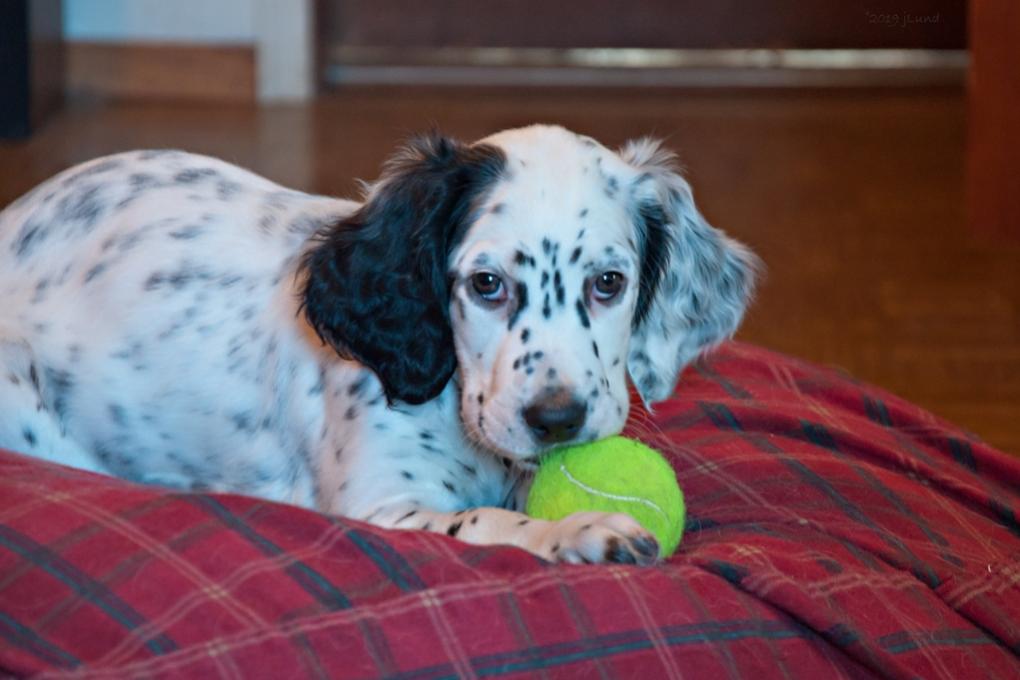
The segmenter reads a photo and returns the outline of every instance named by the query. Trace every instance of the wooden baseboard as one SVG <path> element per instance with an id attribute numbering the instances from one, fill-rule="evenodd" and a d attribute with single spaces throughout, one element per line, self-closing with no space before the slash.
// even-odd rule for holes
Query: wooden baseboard
<path id="1" fill-rule="evenodd" d="M 254 46 L 222 46 L 179 44 L 137 44 L 70 42 L 66 45 L 67 73 L 67 92 L 73 96 L 92 96 L 123 99 L 160 100 L 168 99 L 247 102 L 256 101 L 256 66 Z"/>

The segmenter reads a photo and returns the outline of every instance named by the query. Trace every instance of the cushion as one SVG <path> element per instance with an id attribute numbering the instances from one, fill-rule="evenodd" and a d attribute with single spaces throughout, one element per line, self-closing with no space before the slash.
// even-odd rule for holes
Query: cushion
<path id="1" fill-rule="evenodd" d="M 345 677 L 441 678 L 458 676 L 835 678 L 844 677 L 1006 678 L 1020 675 L 1020 463 L 901 399 L 837 373 L 745 344 L 729 343 L 685 372 L 676 396 L 650 413 L 634 407 L 627 432 L 664 451 L 685 490 L 690 518 L 678 553 L 657 567 L 554 565 L 509 546 L 471 546 L 440 534 L 376 529 L 368 524 L 241 496 L 172 492 L 48 464 L 10 452 L 0 454 L 0 675 L 86 678 Z"/>

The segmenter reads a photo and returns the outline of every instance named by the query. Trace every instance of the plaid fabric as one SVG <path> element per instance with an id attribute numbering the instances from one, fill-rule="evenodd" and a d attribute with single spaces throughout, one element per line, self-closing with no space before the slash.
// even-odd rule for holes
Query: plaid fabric
<path id="1" fill-rule="evenodd" d="M 629 431 L 664 451 L 677 470 L 688 500 L 689 524 L 679 553 L 660 567 L 553 566 L 512 547 L 471 547 L 444 536 L 408 531 L 384 531 L 356 522 L 238 496 L 168 493 L 7 454 L 0 455 L 0 671 L 15 676 L 114 678 L 386 677 L 415 679 L 482 676 L 553 677 L 835 678 L 839 677 L 1010 678 L 1020 677 L 1020 463 L 901 400 L 835 373 L 735 342 L 687 372 L 677 396 L 652 415 L 635 410 Z"/>

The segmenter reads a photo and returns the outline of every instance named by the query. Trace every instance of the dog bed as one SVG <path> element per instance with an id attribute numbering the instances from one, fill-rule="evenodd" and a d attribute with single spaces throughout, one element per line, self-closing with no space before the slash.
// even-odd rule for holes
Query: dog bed
<path id="1" fill-rule="evenodd" d="M 676 396 L 649 414 L 635 407 L 627 431 L 665 452 L 685 489 L 690 517 L 679 553 L 657 567 L 552 565 L 511 546 L 475 547 L 441 535 L 385 529 L 241 496 L 176 493 L 47 464 L 13 453 L 0 453 L 0 674 L 62 678 L 272 678 L 383 677 L 415 679 L 462 677 L 913 678 L 1015 678 L 1020 676 L 1020 462 L 902 400 L 843 375 L 744 344 L 730 343 L 686 371 Z"/>

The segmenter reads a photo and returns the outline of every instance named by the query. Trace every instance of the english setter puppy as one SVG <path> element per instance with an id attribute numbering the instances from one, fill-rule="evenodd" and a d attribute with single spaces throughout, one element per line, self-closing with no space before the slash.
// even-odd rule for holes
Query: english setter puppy
<path id="1" fill-rule="evenodd" d="M 616 154 L 593 140 L 551 125 L 503 131 L 470 146 L 435 134 L 419 137 L 389 160 L 361 203 L 292 191 L 223 161 L 178 151 L 133 151 L 86 162 L 51 179 L 0 212 L 0 446 L 68 465 L 146 483 L 242 493 L 371 522 L 379 526 L 440 532 L 476 544 L 511 543 L 553 561 L 649 563 L 658 557 L 655 539 L 624 514 L 580 513 L 552 523 L 521 515 L 531 473 L 543 452 L 560 443 L 593 441 L 621 431 L 628 412 L 627 375 L 647 404 L 670 396 L 683 365 L 735 331 L 751 294 L 756 258 L 703 220 L 669 154 L 651 140 L 633 141 Z"/>

